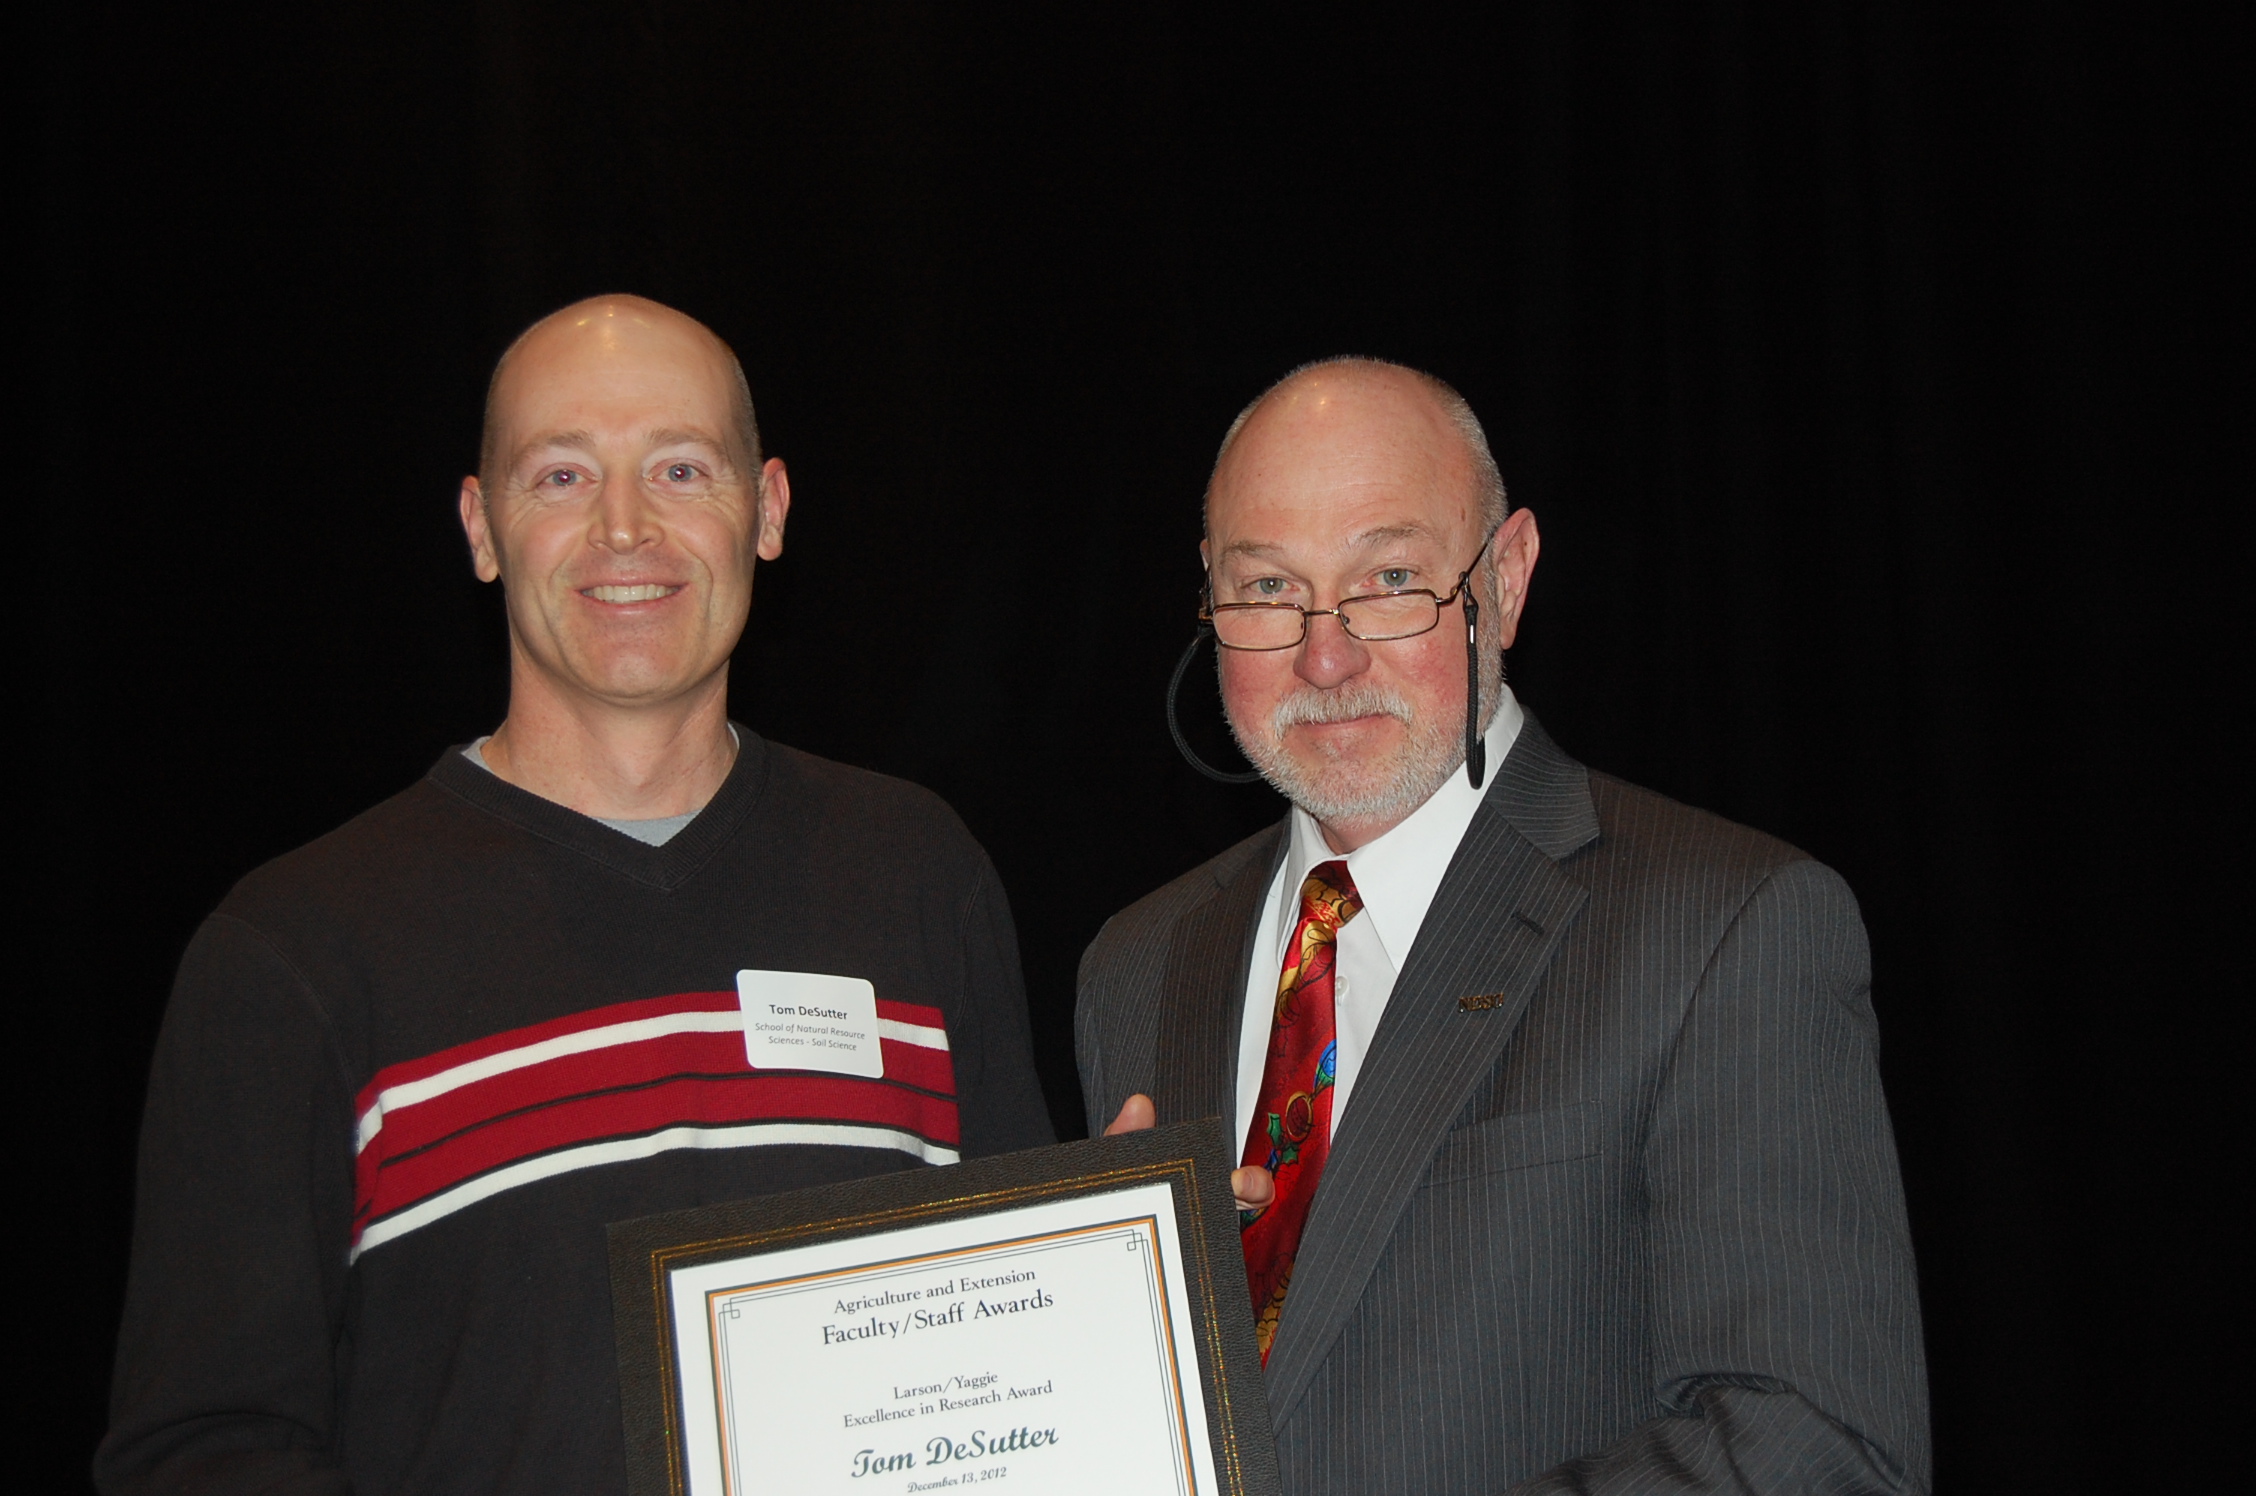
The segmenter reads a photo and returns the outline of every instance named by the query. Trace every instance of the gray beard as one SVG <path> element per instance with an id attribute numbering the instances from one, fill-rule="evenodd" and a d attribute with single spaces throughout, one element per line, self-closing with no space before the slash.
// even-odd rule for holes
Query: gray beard
<path id="1" fill-rule="evenodd" d="M 1242 752 L 1273 788 L 1320 823 L 1376 820 L 1397 823 L 1427 801 L 1465 761 L 1464 720 L 1451 712 L 1445 722 L 1419 716 L 1397 692 L 1358 677 L 1329 692 L 1306 685 L 1278 703 L 1267 722 L 1255 724 L 1251 731 L 1232 714 L 1229 724 Z M 1313 751 L 1310 762 L 1295 758 L 1283 745 L 1284 732 L 1296 725 L 1346 720 L 1373 715 L 1388 715 L 1403 723 L 1407 734 L 1399 747 L 1375 759 Z M 1500 652 L 1484 636 L 1479 721 L 1484 731 L 1496 708 L 1502 676 Z"/>

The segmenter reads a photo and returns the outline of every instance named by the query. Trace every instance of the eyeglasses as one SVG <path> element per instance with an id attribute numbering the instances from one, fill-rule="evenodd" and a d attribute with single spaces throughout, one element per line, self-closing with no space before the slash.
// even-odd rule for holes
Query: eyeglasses
<path id="1" fill-rule="evenodd" d="M 1272 651 L 1293 648 L 1305 641 L 1310 618 L 1336 616 L 1344 632 L 1362 642 L 1390 642 L 1416 637 L 1437 628 L 1443 608 L 1456 602 L 1466 591 L 1473 568 L 1468 567 L 1448 594 L 1439 596 L 1429 589 L 1409 589 L 1345 598 L 1334 608 L 1309 610 L 1290 602 L 1227 603 L 1202 607 L 1198 617 L 1213 628 L 1219 646 L 1240 651 Z"/>

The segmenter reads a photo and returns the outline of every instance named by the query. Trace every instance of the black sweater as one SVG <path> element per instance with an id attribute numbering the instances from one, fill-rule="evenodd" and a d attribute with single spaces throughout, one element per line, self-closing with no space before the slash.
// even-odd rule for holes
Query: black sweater
<path id="1" fill-rule="evenodd" d="M 742 730 L 738 764 L 706 810 L 663 847 L 651 847 L 507 784 L 450 751 L 408 791 L 244 879 L 187 950 L 156 1052 L 140 1154 L 135 1238 L 108 1435 L 95 1462 L 107 1491 L 601 1492 L 625 1489 L 604 1226 L 624 1218 L 1050 1142 L 1051 1132 L 1031 1064 L 1015 937 L 1003 892 L 986 857 L 947 806 L 922 789 L 781 748 Z M 866 977 L 877 989 L 887 1071 L 882 1080 L 750 1070 L 737 1023 L 734 972 L 746 968 Z"/>

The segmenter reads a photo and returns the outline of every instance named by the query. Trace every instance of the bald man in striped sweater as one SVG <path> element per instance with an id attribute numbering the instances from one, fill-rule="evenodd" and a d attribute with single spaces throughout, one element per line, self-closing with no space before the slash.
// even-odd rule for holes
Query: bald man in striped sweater
<path id="1" fill-rule="evenodd" d="M 783 462 L 764 458 L 737 360 L 710 330 L 654 302 L 609 296 L 564 309 L 527 331 L 495 370 L 479 473 L 462 484 L 460 513 L 478 576 L 504 585 L 511 651 L 510 709 L 493 735 L 447 750 L 421 781 L 336 831 L 248 876 L 199 930 L 184 959 L 150 1079 L 128 1300 L 97 1483 L 107 1492 L 612 1492 L 626 1489 L 604 1227 L 640 1215 L 1043 1144 L 1053 1136 L 1032 1070 L 1014 931 L 996 872 L 958 819 L 929 792 L 765 742 L 727 717 L 727 662 L 748 618 L 754 565 L 780 555 L 791 494 Z M 798 1044 L 779 1008 L 813 1008 L 829 1042 Z"/>

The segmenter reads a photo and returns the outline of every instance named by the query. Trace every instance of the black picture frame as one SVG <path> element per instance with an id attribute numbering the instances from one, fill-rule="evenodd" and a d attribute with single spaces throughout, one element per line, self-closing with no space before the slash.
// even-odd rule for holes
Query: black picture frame
<path id="1" fill-rule="evenodd" d="M 1234 1151 L 1221 1119 L 1207 1118 L 1115 1137 L 1086 1140 L 935 1168 L 917 1169 L 615 1223 L 607 1228 L 628 1481 L 633 1496 L 687 1496 L 686 1456 L 668 1276 L 679 1268 L 1006 1210 L 1020 1206 L 1165 1181 L 1171 1191 L 1193 1324 L 1198 1373 L 1220 1496 L 1282 1496 L 1229 1176 Z"/>

